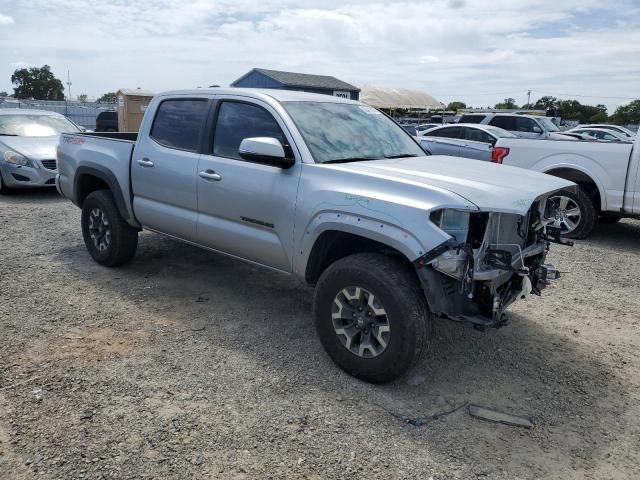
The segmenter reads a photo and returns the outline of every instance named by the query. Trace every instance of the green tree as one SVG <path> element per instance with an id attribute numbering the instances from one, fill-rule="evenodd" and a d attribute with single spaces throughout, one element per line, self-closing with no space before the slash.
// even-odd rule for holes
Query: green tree
<path id="1" fill-rule="evenodd" d="M 517 109 L 518 107 L 516 103 L 514 98 L 507 98 L 503 100 L 503 102 L 496 104 L 494 108 L 499 109 Z"/>
<path id="2" fill-rule="evenodd" d="M 552 96 L 543 96 L 535 102 L 533 108 L 542 110 L 556 106 L 558 102 L 557 98 Z"/>
<path id="3" fill-rule="evenodd" d="M 17 86 L 14 89 L 14 96 L 19 99 L 24 99 L 31 98 L 39 100 L 58 100 L 64 98 L 64 88 L 62 82 L 54 76 L 47 64 L 40 68 L 36 67 L 24 68 L 15 70 L 11 77 L 11 83 Z"/>
<path id="4" fill-rule="evenodd" d="M 82 94 L 78 96 L 78 100 L 83 103 L 87 102 L 88 99 L 88 95 L 86 94 Z"/>
<path id="5" fill-rule="evenodd" d="M 640 99 L 638 100 L 632 100 L 629 104 L 618 107 L 615 111 L 611 118 L 611 120 L 618 124 L 635 123 L 640 123 Z"/>
<path id="6" fill-rule="evenodd" d="M 99 97 L 97 101 L 99 103 L 115 103 L 116 101 L 116 92 L 108 92 Z"/>
<path id="7" fill-rule="evenodd" d="M 5 91 L 0 91 L 0 97 L 6 97 L 10 95 Z"/>
<path id="8" fill-rule="evenodd" d="M 605 105 L 599 104 L 595 106 L 587 105 L 582 105 L 578 100 L 559 100 L 557 104 L 560 116 L 564 119 L 577 121 L 581 123 L 595 122 L 596 121 L 600 122 L 607 118 L 607 110 Z"/>
<path id="9" fill-rule="evenodd" d="M 592 123 L 603 123 L 607 122 L 609 117 L 608 116 L 606 112 L 601 111 L 597 113 L 590 117 L 589 121 Z"/>
<path id="10" fill-rule="evenodd" d="M 460 101 L 451 101 L 446 108 L 446 110 L 452 111 L 456 111 L 457 112 L 458 110 L 467 108 L 466 104 L 464 102 Z"/>

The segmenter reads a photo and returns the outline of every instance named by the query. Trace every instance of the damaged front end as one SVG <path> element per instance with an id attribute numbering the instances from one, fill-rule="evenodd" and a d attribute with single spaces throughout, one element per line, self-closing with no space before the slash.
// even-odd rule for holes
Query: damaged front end
<path id="1" fill-rule="evenodd" d="M 547 210 L 546 197 L 534 202 L 526 215 L 496 212 L 472 212 L 448 209 L 431 212 L 430 221 L 450 235 L 450 239 L 416 260 L 415 265 L 431 310 L 435 314 L 455 320 L 469 322 L 480 328 L 487 327 L 499 327 L 507 323 L 506 308 L 517 299 L 526 297 L 531 294 L 540 295 L 541 291 L 560 276 L 558 270 L 544 262 L 551 242 L 569 244 L 560 240 L 559 231 L 549 226 L 551 214 Z"/>

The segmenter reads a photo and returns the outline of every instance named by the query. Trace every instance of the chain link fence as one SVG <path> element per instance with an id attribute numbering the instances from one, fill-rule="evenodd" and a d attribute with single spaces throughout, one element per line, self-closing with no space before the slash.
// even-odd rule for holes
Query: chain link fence
<path id="1" fill-rule="evenodd" d="M 12 108 L 25 109 L 44 110 L 56 112 L 64 115 L 75 123 L 81 126 L 91 130 L 95 129 L 96 123 L 96 118 L 98 114 L 104 111 L 116 111 L 116 103 L 106 103 L 63 101 L 23 100 L 18 100 L 10 99 L 5 101 L 0 100 L 0 108 Z"/>

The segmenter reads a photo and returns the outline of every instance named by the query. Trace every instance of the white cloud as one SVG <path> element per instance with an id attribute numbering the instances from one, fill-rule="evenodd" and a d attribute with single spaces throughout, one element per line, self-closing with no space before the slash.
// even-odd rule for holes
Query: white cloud
<path id="1" fill-rule="evenodd" d="M 21 61 L 18 61 L 10 63 L 11 66 L 17 68 L 26 68 L 34 66 L 34 64 L 27 62 Z"/>
<path id="2" fill-rule="evenodd" d="M 122 86 L 139 86 L 156 90 L 229 83 L 254 66 L 334 75 L 356 85 L 375 84 L 426 90 L 444 103 L 458 98 L 476 106 L 493 104 L 510 95 L 522 103 L 529 88 L 535 98 L 546 93 L 563 92 L 587 95 L 631 97 L 640 95 L 640 12 L 634 0 L 620 0 L 612 10 L 599 0 L 519 0 L 495 0 L 491 3 L 478 0 L 393 1 L 381 2 L 358 0 L 274 0 L 261 2 L 246 0 L 198 0 L 177 5 L 173 0 L 129 0 L 114 4 L 84 0 L 33 0 L 28 7 L 9 0 L 0 0 L 0 10 L 10 8 L 21 29 L 12 28 L 12 36 L 0 36 L 0 91 L 10 77 L 8 51 L 16 58 L 27 58 L 39 65 L 47 63 L 61 79 L 69 67 L 76 92 L 95 96 Z M 627 101 L 602 98 L 593 100 L 613 106 Z"/>
<path id="3" fill-rule="evenodd" d="M 0 25 L 6 25 L 14 23 L 14 19 L 10 16 L 2 14 L 0 14 Z"/>

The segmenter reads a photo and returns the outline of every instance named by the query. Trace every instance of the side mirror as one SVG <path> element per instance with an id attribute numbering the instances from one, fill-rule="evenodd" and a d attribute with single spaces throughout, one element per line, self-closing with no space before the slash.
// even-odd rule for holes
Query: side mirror
<path id="1" fill-rule="evenodd" d="M 271 165 L 282 168 L 288 168 L 294 165 L 295 159 L 286 157 L 284 149 L 282 145 L 278 139 L 270 137 L 255 137 L 243 139 L 239 147 L 239 153 L 240 157 L 247 161 L 264 164 Z"/>
<path id="2" fill-rule="evenodd" d="M 543 130 L 537 125 L 536 124 L 533 128 L 533 132 L 538 134 L 542 134 L 543 132 Z"/>

